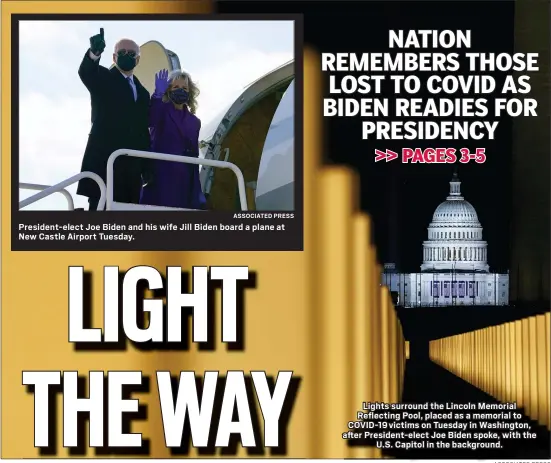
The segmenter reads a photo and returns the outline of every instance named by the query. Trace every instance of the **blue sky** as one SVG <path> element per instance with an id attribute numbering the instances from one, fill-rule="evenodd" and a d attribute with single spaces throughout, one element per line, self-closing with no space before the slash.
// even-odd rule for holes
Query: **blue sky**
<path id="1" fill-rule="evenodd" d="M 21 21 L 20 26 L 20 182 L 53 185 L 79 172 L 90 126 L 90 105 L 88 92 L 81 82 L 77 73 L 80 62 L 89 44 L 89 37 L 99 32 L 100 27 L 104 28 L 107 47 L 101 62 L 106 67 L 112 63 L 112 48 L 119 38 L 131 38 L 139 44 L 155 39 L 178 55 L 182 67 L 190 73 L 200 88 L 198 115 L 204 126 L 226 106 L 238 97 L 243 88 L 266 73 L 292 59 L 294 54 L 294 41 L 293 22 L 287 21 L 196 21 Z M 51 210 L 66 209 L 66 201 L 61 195 L 55 194 L 30 206 L 24 210 Z M 68 189 L 73 195 L 76 207 L 87 207 L 87 200 L 75 194 L 76 185 Z M 21 200 L 35 193 L 30 191 L 20 190 Z"/>

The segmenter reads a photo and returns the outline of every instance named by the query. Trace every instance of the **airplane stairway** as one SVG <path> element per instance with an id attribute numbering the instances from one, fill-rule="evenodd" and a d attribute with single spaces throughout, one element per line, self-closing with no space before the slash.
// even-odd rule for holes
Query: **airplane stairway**
<path id="1" fill-rule="evenodd" d="M 55 193 L 62 193 L 68 201 L 68 210 L 75 210 L 73 200 L 66 188 L 84 178 L 89 178 L 96 182 L 100 191 L 100 198 L 98 204 L 98 210 L 117 211 L 158 211 L 162 210 L 183 211 L 195 211 L 192 209 L 176 208 L 139 204 L 131 204 L 114 201 L 113 195 L 114 173 L 114 163 L 119 156 L 126 156 L 207 166 L 213 168 L 229 169 L 236 175 L 239 202 L 242 211 L 247 211 L 247 200 L 246 189 L 243 175 L 240 169 L 235 164 L 225 161 L 206 159 L 127 149 L 120 149 L 113 152 L 108 159 L 106 182 L 96 174 L 91 172 L 82 172 L 52 186 L 24 183 L 19 184 L 20 189 L 39 190 L 36 194 L 19 202 L 19 210 Z"/>

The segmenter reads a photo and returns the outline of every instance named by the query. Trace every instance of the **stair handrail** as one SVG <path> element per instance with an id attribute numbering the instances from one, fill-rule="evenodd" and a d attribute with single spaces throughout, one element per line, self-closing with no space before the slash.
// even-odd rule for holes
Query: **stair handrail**
<path id="1" fill-rule="evenodd" d="M 127 149 L 118 149 L 111 154 L 107 163 L 107 170 L 106 181 L 107 191 L 106 210 L 112 210 L 113 201 L 114 162 L 120 156 L 125 156 L 158 160 L 208 166 L 220 168 L 231 169 L 237 178 L 240 203 L 242 211 L 247 211 L 247 204 L 245 184 L 243 175 L 240 169 L 234 164 L 229 162 L 200 158 L 160 153 Z"/>
<path id="2" fill-rule="evenodd" d="M 95 173 L 91 172 L 81 172 L 55 185 L 49 187 L 28 198 L 19 202 L 19 209 L 23 208 L 57 192 L 66 191 L 65 188 L 84 178 L 89 178 L 97 183 L 100 191 L 100 198 L 98 202 L 97 210 L 103 210 L 106 199 L 106 187 L 105 183 L 101 177 Z"/>
<path id="3" fill-rule="evenodd" d="M 19 185 L 19 189 L 38 191 L 42 191 L 51 187 L 51 185 L 46 185 L 30 183 L 26 183 L 20 182 Z M 72 196 L 66 189 L 62 189 L 58 191 L 62 195 L 66 198 L 68 205 L 68 210 L 74 210 L 74 202 Z"/>

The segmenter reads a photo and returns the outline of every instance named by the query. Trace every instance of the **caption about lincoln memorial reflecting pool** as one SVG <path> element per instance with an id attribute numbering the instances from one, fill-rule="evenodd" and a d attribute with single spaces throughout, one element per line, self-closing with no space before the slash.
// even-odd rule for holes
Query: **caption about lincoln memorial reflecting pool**
<path id="1" fill-rule="evenodd" d="M 506 440 L 536 439 L 537 435 L 533 431 L 530 423 L 523 420 L 523 415 L 514 403 L 499 404 L 495 403 L 444 403 L 404 404 L 368 403 L 364 402 L 352 421 L 347 423 L 347 430 L 342 433 L 342 438 L 351 441 L 361 442 L 384 449 L 399 449 L 403 450 L 420 449 L 468 449 L 472 450 L 491 449 L 502 449 Z"/>
<path id="2" fill-rule="evenodd" d="M 302 250 L 302 221 L 297 218 L 295 212 L 246 212 L 229 214 L 233 220 L 227 220 L 227 215 L 223 218 L 207 212 L 195 213 L 177 214 L 171 213 L 168 220 L 154 220 L 161 215 L 149 213 L 143 216 L 147 220 L 119 220 L 125 218 L 123 214 L 115 220 L 106 220 L 106 213 L 86 215 L 87 223 L 77 220 L 67 220 L 67 212 L 62 215 L 65 220 L 42 222 L 20 221 L 16 224 L 17 250 L 140 250 Z M 93 221 L 92 215 L 96 215 L 99 220 Z"/>

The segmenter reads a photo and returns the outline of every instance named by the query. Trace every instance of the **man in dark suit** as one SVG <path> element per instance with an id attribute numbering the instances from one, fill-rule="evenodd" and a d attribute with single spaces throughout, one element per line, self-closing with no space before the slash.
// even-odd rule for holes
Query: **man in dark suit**
<path id="1" fill-rule="evenodd" d="M 90 48 L 86 51 L 79 69 L 79 76 L 90 93 L 91 99 L 91 113 L 92 125 L 82 163 L 81 172 L 87 171 L 94 172 L 106 181 L 106 170 L 108 158 L 113 151 L 123 148 L 139 150 L 150 150 L 150 145 L 148 115 L 150 99 L 150 94 L 133 74 L 134 69 L 138 64 L 140 56 L 139 46 L 133 41 L 128 39 L 120 40 L 115 46 L 113 57 L 114 65 L 110 70 L 98 64 L 105 48 L 104 31 L 100 28 L 100 33 L 90 38 Z M 113 199 L 118 202 L 131 203 L 135 204 L 139 203 L 142 181 L 147 163 L 142 159 L 122 156 L 115 161 L 114 168 Z M 88 197 L 90 211 L 97 210 L 100 193 L 96 182 L 90 179 L 81 179 L 78 186 L 77 194 Z"/>

